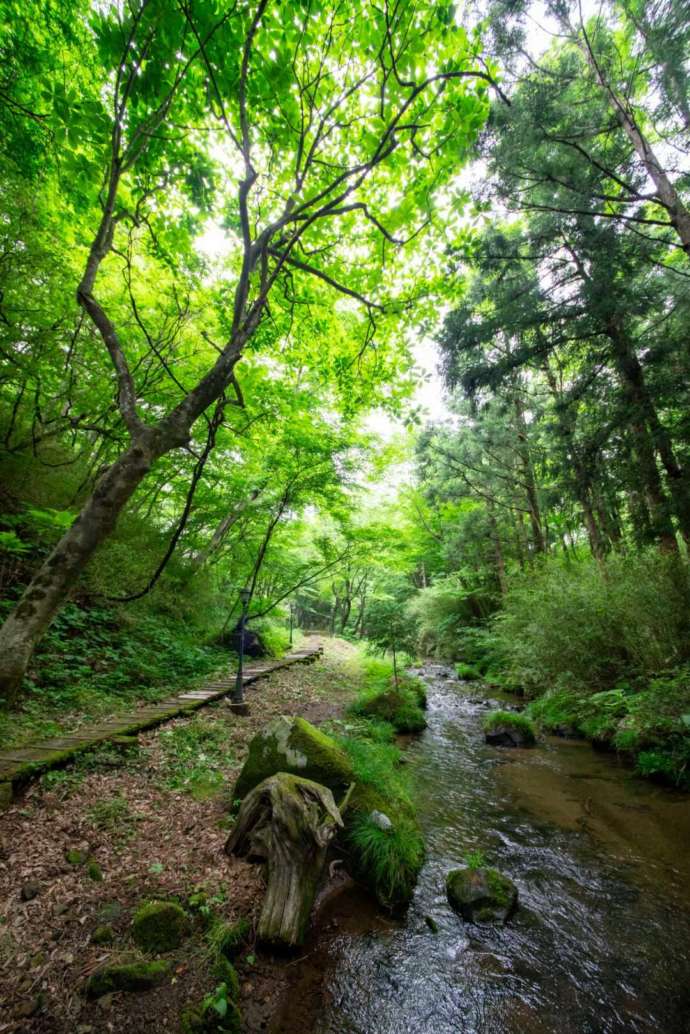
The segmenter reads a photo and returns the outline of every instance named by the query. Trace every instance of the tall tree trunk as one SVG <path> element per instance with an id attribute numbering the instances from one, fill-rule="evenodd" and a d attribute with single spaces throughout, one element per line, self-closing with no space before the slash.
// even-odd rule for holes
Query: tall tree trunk
<path id="1" fill-rule="evenodd" d="M 648 425 L 652 412 L 657 421 L 655 409 L 647 390 L 640 364 L 618 319 L 611 317 L 607 323 L 607 333 L 612 346 L 614 362 L 624 394 L 627 398 L 631 414 L 630 427 L 644 492 L 647 500 L 653 529 L 663 549 L 668 551 L 677 550 L 677 544 L 671 519 L 669 501 L 664 491 L 656 460 L 655 440 Z"/>
<path id="2" fill-rule="evenodd" d="M 493 547 L 497 578 L 502 597 L 506 595 L 508 590 L 505 563 L 502 545 L 497 522 L 495 516 L 493 504 L 489 504 L 487 508 L 491 539 Z"/>
<path id="3" fill-rule="evenodd" d="M 0 630 L 0 696 L 11 700 L 18 690 L 35 646 L 47 629 L 89 560 L 113 530 L 119 515 L 154 462 L 178 443 L 163 440 L 160 435 L 142 433 L 99 479 L 93 493 L 70 528 L 63 536 L 36 574 Z"/>
<path id="4" fill-rule="evenodd" d="M 583 35 L 576 34 L 577 41 L 619 124 L 627 136 L 651 180 L 654 184 L 659 202 L 665 209 L 686 253 L 690 254 L 690 212 L 685 205 L 640 127 L 628 99 L 619 96 L 608 80 L 593 51 L 589 38 L 583 28 Z"/>
<path id="5" fill-rule="evenodd" d="M 529 440 L 522 402 L 516 389 L 513 396 L 513 404 L 516 422 L 515 427 L 517 438 L 517 452 L 521 466 L 534 549 L 536 553 L 543 553 L 546 549 L 536 483 L 529 445 Z"/>

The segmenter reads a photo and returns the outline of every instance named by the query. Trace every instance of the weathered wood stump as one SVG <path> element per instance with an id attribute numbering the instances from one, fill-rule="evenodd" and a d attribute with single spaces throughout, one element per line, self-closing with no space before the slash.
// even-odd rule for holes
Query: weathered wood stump
<path id="1" fill-rule="evenodd" d="M 237 821 L 226 843 L 226 853 L 265 863 L 267 868 L 267 888 L 258 928 L 258 937 L 265 942 L 293 947 L 303 943 L 319 880 L 325 864 L 328 845 L 342 823 L 340 812 L 329 789 L 316 782 L 286 773 L 278 773 L 266 779 L 249 792 L 242 802 Z"/>

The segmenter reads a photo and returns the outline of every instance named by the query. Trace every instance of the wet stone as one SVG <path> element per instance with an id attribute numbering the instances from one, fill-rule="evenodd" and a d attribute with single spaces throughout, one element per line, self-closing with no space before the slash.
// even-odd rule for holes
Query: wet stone
<path id="1" fill-rule="evenodd" d="M 513 882 L 505 875 L 492 868 L 475 868 L 466 867 L 450 871 L 446 878 L 446 890 L 449 902 L 454 910 L 469 922 L 505 922 L 515 910 L 518 900 L 518 892 Z"/>

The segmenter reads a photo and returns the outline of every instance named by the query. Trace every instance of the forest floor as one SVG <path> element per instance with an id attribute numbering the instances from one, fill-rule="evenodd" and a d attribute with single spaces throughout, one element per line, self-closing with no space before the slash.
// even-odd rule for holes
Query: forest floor
<path id="1" fill-rule="evenodd" d="M 105 962 L 127 961 L 136 954 L 129 934 L 132 912 L 145 900 L 165 898 L 187 903 L 192 894 L 205 894 L 205 910 L 223 921 L 257 917 L 263 895 L 259 869 L 224 854 L 232 785 L 244 761 L 249 740 L 269 719 L 280 714 L 300 714 L 316 724 L 339 715 L 358 688 L 357 651 L 345 641 L 324 639 L 324 655 L 314 663 L 277 671 L 248 690 L 249 717 L 235 717 L 223 701 L 139 735 L 139 747 L 123 754 L 110 747 L 91 753 L 63 770 L 48 773 L 3 815 L 0 836 L 0 1034 L 24 1030 L 33 1034 L 149 1034 L 153 1030 L 179 1031 L 179 1016 L 186 1005 L 196 1003 L 218 983 L 211 973 L 201 917 L 195 922 L 194 932 L 180 949 L 165 956 L 173 965 L 173 979 L 148 992 L 112 994 L 91 1002 L 82 994 L 87 976 Z M 241 983 L 240 1005 L 249 1031 L 265 1030 L 286 986 L 272 961 L 248 946 L 237 965 Z M 103 924 L 112 927 L 114 942 L 106 947 L 92 943 L 93 932 Z M 83 861 L 72 865 L 66 856 L 75 850 Z"/>

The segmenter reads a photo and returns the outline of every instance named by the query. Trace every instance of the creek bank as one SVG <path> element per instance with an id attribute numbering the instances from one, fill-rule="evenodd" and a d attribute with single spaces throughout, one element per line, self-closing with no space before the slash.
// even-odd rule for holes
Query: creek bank
<path id="1" fill-rule="evenodd" d="M 228 933 L 228 950 L 236 954 L 240 1011 L 250 1013 L 259 1030 L 268 1021 L 284 983 L 278 966 L 255 950 L 252 933 L 261 909 L 264 888 L 257 868 L 223 853 L 228 834 L 227 789 L 237 778 L 254 733 L 286 710 L 318 723 L 340 717 L 353 697 L 353 647 L 341 641 L 327 640 L 326 655 L 312 665 L 276 671 L 247 693 L 252 714 L 238 720 L 221 701 L 203 712 L 142 733 L 128 751 L 100 751 L 29 785 L 3 816 L 0 828 L 0 913 L 7 919 L 0 931 L 0 1014 L 18 1022 L 32 1008 L 31 1034 L 72 1034 L 81 1025 L 140 1034 L 163 1028 L 177 1033 L 183 1010 L 200 1002 L 228 977 L 219 960 L 208 955 L 211 923 L 219 936 Z M 129 959 L 135 950 L 131 924 L 138 907 L 149 901 L 176 901 L 191 918 L 191 934 L 163 960 L 174 964 L 174 976 L 144 992 L 88 998 L 83 994 L 85 973 Z M 91 879 L 84 863 L 70 864 L 65 855 L 76 847 L 101 867 L 102 881 Z M 22 901 L 21 889 L 32 883 L 38 893 Z M 36 1005 L 36 980 L 41 984 L 40 1004 Z M 227 932 L 239 925 L 241 938 Z"/>

